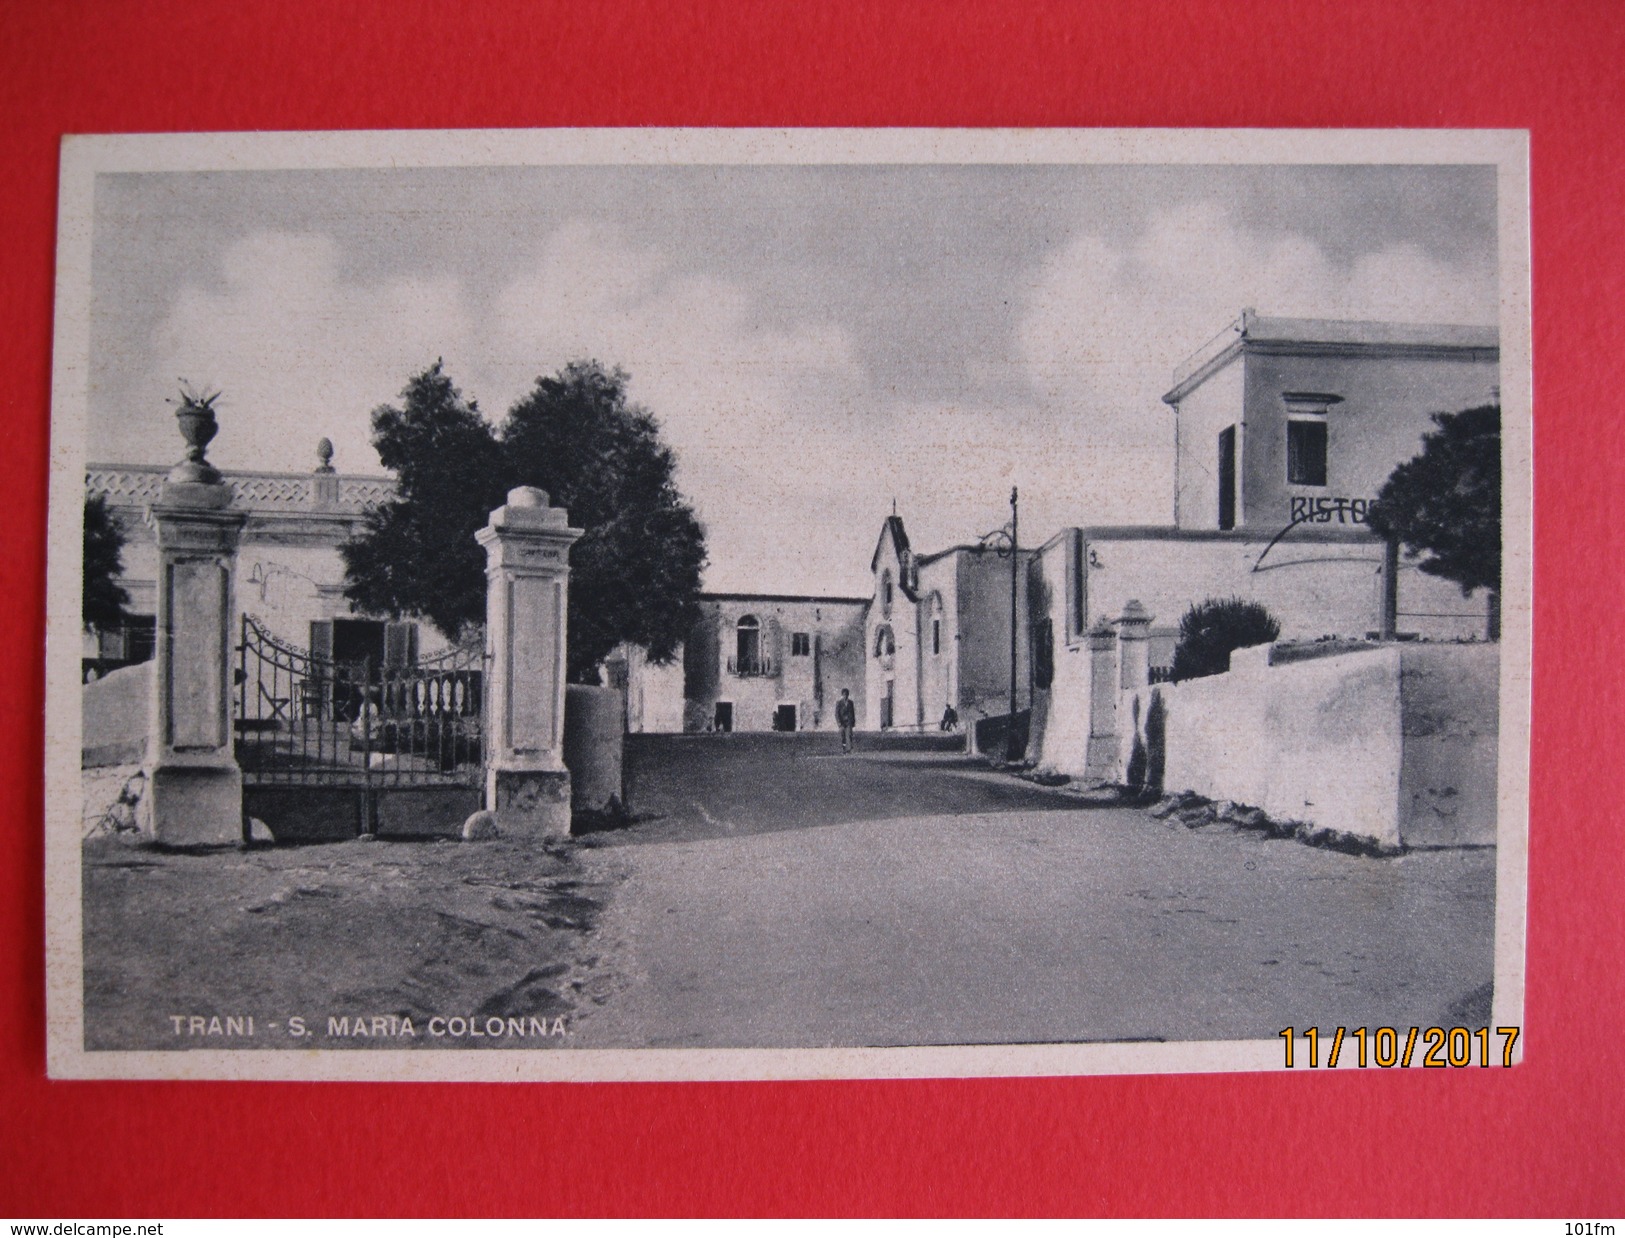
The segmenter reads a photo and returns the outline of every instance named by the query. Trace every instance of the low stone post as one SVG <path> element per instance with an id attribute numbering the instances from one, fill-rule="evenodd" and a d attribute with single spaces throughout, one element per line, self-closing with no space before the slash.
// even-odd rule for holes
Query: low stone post
<path id="1" fill-rule="evenodd" d="M 1118 629 L 1121 667 L 1121 689 L 1139 688 L 1149 685 L 1149 633 L 1152 617 L 1138 600 L 1130 600 L 1115 623 Z"/>
<path id="2" fill-rule="evenodd" d="M 159 842 L 177 845 L 218 845 L 243 841 L 242 774 L 235 760 L 232 715 L 232 665 L 236 554 L 246 513 L 232 509 L 232 491 L 203 455 L 217 428 L 207 402 L 186 401 L 178 415 L 189 446 L 188 457 L 170 473 L 146 518 L 155 529 L 158 552 L 156 644 L 146 759 L 148 810 L 142 815 L 149 832 Z"/>
<path id="3" fill-rule="evenodd" d="M 1382 574 L 1382 591 L 1379 630 L 1380 640 L 1391 641 L 1397 638 L 1398 601 L 1400 558 L 1400 546 L 1398 538 L 1385 538 Z"/>
<path id="4" fill-rule="evenodd" d="M 1103 619 L 1088 632 L 1087 640 L 1090 662 L 1089 727 L 1084 775 L 1089 779 L 1114 780 L 1117 768 L 1118 742 L 1116 719 L 1119 671 L 1117 634 L 1107 620 Z"/>
<path id="5" fill-rule="evenodd" d="M 487 641 L 488 645 L 486 805 L 503 833 L 522 835 L 566 835 L 570 831 L 571 778 L 562 758 L 565 695 L 568 551 L 583 530 L 570 528 L 565 510 L 551 507 L 544 490 L 520 486 L 508 493 L 506 505 L 491 512 L 489 524 L 475 535 L 487 554 Z"/>

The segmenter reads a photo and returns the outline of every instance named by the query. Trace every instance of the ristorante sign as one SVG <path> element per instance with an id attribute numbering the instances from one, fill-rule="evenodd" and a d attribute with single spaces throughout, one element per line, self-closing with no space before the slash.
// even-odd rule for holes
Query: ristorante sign
<path id="1" fill-rule="evenodd" d="M 1371 501 L 1365 499 L 1322 496 L 1295 496 L 1290 499 L 1290 519 L 1293 524 L 1365 524 Z"/>

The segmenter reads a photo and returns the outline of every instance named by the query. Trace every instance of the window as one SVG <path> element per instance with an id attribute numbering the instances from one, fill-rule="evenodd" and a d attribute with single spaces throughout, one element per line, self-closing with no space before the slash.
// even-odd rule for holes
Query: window
<path id="1" fill-rule="evenodd" d="M 760 623 L 753 615 L 747 615 L 740 618 L 736 625 L 736 656 L 731 670 L 740 675 L 758 674 L 762 672 Z"/>
<path id="2" fill-rule="evenodd" d="M 810 634 L 805 632 L 794 632 L 791 639 L 791 656 L 802 657 L 810 656 L 811 648 Z"/>
<path id="3" fill-rule="evenodd" d="M 156 633 L 155 616 L 145 615 L 129 615 L 122 626 L 98 632 L 98 657 L 103 660 L 132 663 L 151 661 L 155 654 Z"/>
<path id="4" fill-rule="evenodd" d="M 1325 486 L 1327 482 L 1327 463 L 1328 429 L 1327 422 L 1322 419 L 1290 419 L 1287 424 L 1287 479 L 1290 485 Z"/>
<path id="5" fill-rule="evenodd" d="M 941 620 L 937 618 L 933 618 L 932 623 L 932 652 L 934 656 L 940 656 L 941 650 Z"/>
<path id="6" fill-rule="evenodd" d="M 878 658 L 895 654 L 896 645 L 894 634 L 889 625 L 882 625 L 876 629 L 874 648 L 874 656 Z"/>
<path id="7" fill-rule="evenodd" d="M 882 575 L 882 606 L 883 614 L 889 615 L 893 604 L 893 583 L 890 571 L 886 570 Z"/>

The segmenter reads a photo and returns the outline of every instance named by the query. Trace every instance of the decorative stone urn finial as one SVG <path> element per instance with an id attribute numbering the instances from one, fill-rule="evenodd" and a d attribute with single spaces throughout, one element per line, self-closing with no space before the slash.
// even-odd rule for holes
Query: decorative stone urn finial
<path id="1" fill-rule="evenodd" d="M 334 451 L 331 441 L 327 437 L 323 437 L 318 440 L 316 451 L 319 463 L 315 473 L 331 473 L 335 471 L 331 463 Z"/>
<path id="2" fill-rule="evenodd" d="M 186 458 L 171 470 L 167 480 L 176 483 L 222 484 L 222 476 L 206 459 L 206 448 L 219 431 L 213 405 L 222 393 L 218 391 L 209 392 L 196 389 L 182 379 L 180 400 L 170 402 L 177 404 L 176 415 L 179 430 L 187 445 Z"/>

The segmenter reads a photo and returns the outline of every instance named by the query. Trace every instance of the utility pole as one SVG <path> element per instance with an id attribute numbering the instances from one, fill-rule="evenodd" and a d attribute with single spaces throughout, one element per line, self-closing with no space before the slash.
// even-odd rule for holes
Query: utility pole
<path id="1" fill-rule="evenodd" d="M 1009 712 L 1006 742 L 1006 760 L 1013 763 L 1022 754 L 1017 751 L 1016 737 L 1017 691 L 1018 631 L 1019 539 L 1018 490 L 1013 485 L 1010 497 L 1012 516 L 1010 527 L 1011 580 L 1010 603 L 1010 665 Z"/>

